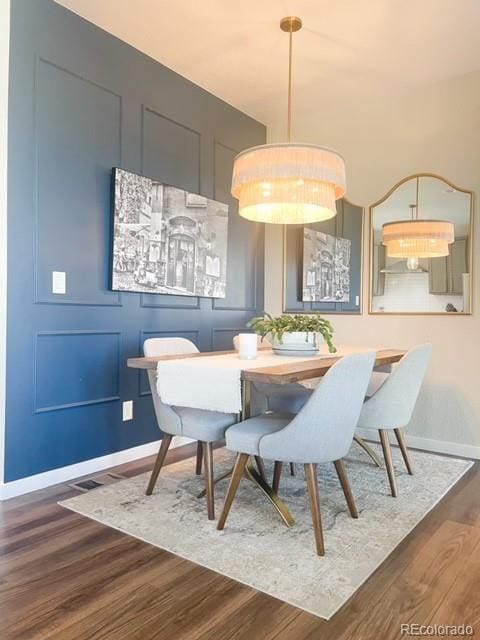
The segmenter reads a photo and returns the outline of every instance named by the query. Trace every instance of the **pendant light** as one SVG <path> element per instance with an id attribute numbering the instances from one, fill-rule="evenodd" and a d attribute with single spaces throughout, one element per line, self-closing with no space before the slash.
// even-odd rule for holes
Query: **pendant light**
<path id="1" fill-rule="evenodd" d="M 302 23 L 299 17 L 288 17 L 281 20 L 280 28 L 289 34 L 288 105 L 287 142 L 283 143 L 262 145 L 248 149 L 237 155 L 234 161 L 231 193 L 239 202 L 239 215 L 251 221 L 280 224 L 306 224 L 326 220 L 336 215 L 335 201 L 345 195 L 345 164 L 343 158 L 334 151 L 317 145 L 291 142 L 292 116 L 292 55 L 293 33 L 301 29 Z"/>
<path id="2" fill-rule="evenodd" d="M 386 252 L 389 257 L 412 259 L 441 257 L 449 255 L 449 245 L 454 242 L 454 224 L 447 221 L 431 219 L 419 219 L 419 211 L 418 207 L 419 197 L 419 178 L 416 177 L 416 204 L 411 206 L 412 215 L 410 220 L 397 221 L 384 224 L 382 242 L 386 247 Z"/>

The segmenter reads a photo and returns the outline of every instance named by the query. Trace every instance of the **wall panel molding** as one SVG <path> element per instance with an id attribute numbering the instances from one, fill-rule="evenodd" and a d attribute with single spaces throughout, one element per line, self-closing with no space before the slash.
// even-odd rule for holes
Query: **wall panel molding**
<path id="1" fill-rule="evenodd" d="M 235 202 L 231 211 L 230 295 L 223 301 L 197 297 L 111 291 L 109 279 L 111 266 L 111 168 L 119 167 L 207 197 L 229 196 L 231 174 L 224 161 L 231 163 L 237 150 L 265 142 L 266 127 L 52 0 L 19 1 L 11 3 L 8 177 L 8 307 L 5 480 L 9 484 L 42 474 L 81 463 L 158 440 L 158 427 L 144 377 L 126 367 L 126 360 L 139 352 L 141 337 L 176 335 L 194 338 L 201 350 L 211 350 L 212 327 L 243 326 L 263 300 L 263 231 L 237 220 Z M 51 271 L 66 271 L 67 294 L 52 295 Z M 121 403 L 130 399 L 134 401 L 133 421 L 122 422 Z M 216 342 L 229 339 L 230 334 L 218 332 Z"/>
<path id="2" fill-rule="evenodd" d="M 154 109 L 142 103 L 141 108 L 141 137 L 140 141 L 141 149 L 141 173 L 147 177 L 159 180 L 176 187 L 196 192 L 202 194 L 201 174 L 202 158 L 201 150 L 202 146 L 202 133 L 182 123 L 177 121 Z M 174 182 L 157 175 L 149 175 L 149 168 L 146 163 L 145 158 L 146 146 L 145 142 L 146 130 L 146 117 L 149 113 L 159 119 L 171 127 L 176 127 L 180 130 L 197 138 L 197 144 L 198 146 L 196 154 L 197 158 L 197 181 L 194 189 L 180 184 L 174 184 Z"/>
<path id="3" fill-rule="evenodd" d="M 178 296 L 163 294 L 148 294 L 142 293 L 140 296 L 140 307 L 155 309 L 172 309 L 195 310 L 200 309 L 200 298 L 196 296 Z M 146 296 L 152 296 L 152 298 L 158 298 L 159 302 L 150 301 L 150 299 Z M 178 298 L 178 304 L 175 302 Z M 191 301 L 191 305 L 187 303 Z M 172 300 L 167 300 L 172 297 Z"/>
<path id="4" fill-rule="evenodd" d="M 241 327 L 228 328 L 222 327 L 220 328 L 216 327 L 212 328 L 211 333 L 212 346 L 212 350 L 226 350 L 233 349 L 233 338 L 236 334 L 247 332 L 247 330 L 245 326 Z M 231 334 L 231 340 L 227 340 L 231 344 L 225 344 L 225 334 Z M 223 343 L 219 345 L 218 336 L 224 336 Z"/>
<path id="5" fill-rule="evenodd" d="M 229 206 L 229 241 L 233 235 L 231 228 L 234 219 L 236 224 L 242 225 L 249 225 L 252 231 L 254 245 L 253 258 L 253 262 L 250 266 L 252 272 L 250 282 L 245 281 L 245 286 L 250 286 L 251 304 L 243 305 L 227 304 L 223 303 L 221 299 L 212 299 L 212 309 L 222 311 L 238 311 L 253 312 L 257 310 L 258 269 L 259 237 L 259 225 L 242 219 L 238 215 L 238 205 L 236 200 L 231 196 L 230 191 L 231 176 L 233 167 L 233 159 L 239 152 L 239 151 L 215 138 L 213 146 L 213 195 L 214 199 L 227 202 Z M 230 156 L 231 163 L 228 167 L 227 175 L 223 175 L 220 181 L 216 171 L 220 168 L 225 169 L 225 162 L 217 162 L 217 149 L 220 148 L 227 152 Z M 222 184 L 226 192 L 218 194 L 219 189 Z M 229 243 L 229 254 L 230 256 L 231 243 Z M 228 271 L 227 273 L 227 286 L 228 284 Z M 243 263 L 247 269 L 249 266 Z"/>
<path id="6" fill-rule="evenodd" d="M 120 374 L 120 331 L 80 330 L 63 330 L 61 331 L 43 331 L 35 333 L 34 342 L 33 413 L 42 413 L 116 401 L 120 400 L 120 390 L 119 386 Z M 39 345 L 42 339 L 55 338 L 59 340 L 67 338 L 64 342 L 68 342 L 69 337 L 79 338 L 83 336 L 87 337 L 102 336 L 115 336 L 116 347 L 114 371 L 115 375 L 111 393 L 94 397 L 86 398 L 68 402 L 41 403 L 39 396 L 40 378 L 45 379 L 53 378 L 49 386 L 54 384 L 57 368 L 62 365 L 54 360 L 41 361 Z M 80 345 L 81 349 L 76 353 L 71 349 L 66 348 L 70 360 L 66 367 L 64 376 L 68 380 L 68 373 L 75 364 L 76 360 L 84 353 L 85 345 Z M 97 373 L 94 368 L 87 366 L 86 375 Z M 51 370 L 54 375 L 49 375 Z"/>
<path id="7" fill-rule="evenodd" d="M 121 296 L 120 292 L 108 292 L 108 296 L 94 298 L 70 295 L 68 291 L 69 281 L 67 270 L 67 293 L 63 295 L 58 295 L 54 297 L 50 290 L 48 295 L 41 291 L 41 286 L 39 281 L 42 270 L 39 265 L 40 248 L 39 241 L 41 224 L 40 217 L 40 181 L 39 177 L 40 165 L 40 115 L 39 111 L 40 69 L 42 64 L 69 77 L 114 97 L 118 103 L 118 119 L 117 136 L 118 154 L 116 160 L 120 167 L 122 162 L 122 135 L 123 109 L 122 96 L 99 84 L 67 68 L 40 56 L 35 56 L 34 106 L 35 115 L 34 124 L 34 150 L 35 166 L 34 189 L 34 263 L 34 304 L 85 306 L 122 306 Z M 105 282 L 103 288 L 99 290 L 104 293 L 107 288 L 109 265 L 105 271 Z M 109 229 L 110 208 L 104 213 L 108 218 L 106 222 Z M 55 270 L 62 270 L 63 264 L 58 264 Z M 48 269 L 49 277 L 55 269 Z M 70 241 L 75 242 L 74 237 Z M 48 277 L 46 282 L 50 282 Z"/>
<path id="8" fill-rule="evenodd" d="M 154 109 L 142 103 L 141 114 L 141 174 L 164 183 L 201 194 L 202 148 L 202 136 L 201 132 L 173 119 Z M 150 163 L 145 160 L 147 128 L 146 121 L 147 116 L 153 116 L 165 133 L 169 133 L 170 139 L 166 136 L 164 142 L 167 152 L 174 148 L 168 146 L 169 142 L 177 144 L 176 138 L 184 137 L 181 153 L 185 155 L 186 139 L 189 139 L 196 161 L 196 166 L 189 169 L 196 174 L 196 181 L 191 181 L 190 175 L 182 185 L 182 179 L 172 179 L 171 168 L 165 167 L 162 161 L 159 166 L 155 161 L 156 168 L 151 166 L 154 160 L 150 157 Z M 148 308 L 169 309 L 200 309 L 200 298 L 193 296 L 178 296 L 152 293 L 152 294 L 141 294 L 140 301 L 140 306 Z M 178 136 L 173 135 L 174 129 L 178 130 Z M 163 137 L 159 132 L 159 139 Z"/>

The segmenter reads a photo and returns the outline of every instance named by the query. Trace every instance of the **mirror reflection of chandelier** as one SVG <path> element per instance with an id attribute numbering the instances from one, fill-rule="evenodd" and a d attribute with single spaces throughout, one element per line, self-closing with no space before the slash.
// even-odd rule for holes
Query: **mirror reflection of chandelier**
<path id="1" fill-rule="evenodd" d="M 420 219 L 418 206 L 419 196 L 419 178 L 416 177 L 416 204 L 411 206 L 411 219 L 393 222 L 384 224 L 382 242 L 386 247 L 387 257 L 404 258 L 410 261 L 410 270 L 414 264 L 418 265 L 418 259 L 440 257 L 449 255 L 449 244 L 454 243 L 454 224 L 448 221 L 429 219 Z"/>
<path id="2" fill-rule="evenodd" d="M 239 215 L 251 221 L 281 224 L 306 224 L 329 219 L 336 215 L 335 201 L 345 195 L 345 164 L 343 158 L 334 151 L 316 145 L 291 142 L 292 66 L 292 34 L 300 29 L 302 25 L 300 18 L 288 17 L 281 20 L 280 28 L 289 34 L 288 116 L 287 137 L 288 142 L 277 144 L 266 144 L 248 149 L 237 155 L 234 161 L 232 184 L 232 195 L 239 200 Z"/>

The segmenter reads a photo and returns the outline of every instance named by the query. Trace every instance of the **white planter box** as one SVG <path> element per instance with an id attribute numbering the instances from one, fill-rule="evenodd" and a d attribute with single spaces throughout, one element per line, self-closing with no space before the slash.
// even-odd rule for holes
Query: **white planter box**
<path id="1" fill-rule="evenodd" d="M 293 332 L 285 332 L 282 337 L 282 340 L 274 339 L 271 340 L 274 351 L 283 355 L 296 355 L 300 353 L 309 354 L 313 355 L 318 353 L 320 345 L 324 342 L 323 337 L 319 333 Z"/>

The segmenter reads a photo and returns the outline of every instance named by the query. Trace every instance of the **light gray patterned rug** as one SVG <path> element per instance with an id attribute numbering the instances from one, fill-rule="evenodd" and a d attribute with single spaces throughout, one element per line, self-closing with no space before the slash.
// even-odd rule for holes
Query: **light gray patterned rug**
<path id="1" fill-rule="evenodd" d="M 358 446 L 353 445 L 346 465 L 360 514 L 358 521 L 350 517 L 332 464 L 320 465 L 319 484 L 326 549 L 326 555 L 320 559 L 316 554 L 303 470 L 298 464 L 298 475 L 292 478 L 285 468 L 280 491 L 297 523 L 288 529 L 256 486 L 246 479 L 242 482 L 224 531 L 217 531 L 213 522 L 207 520 L 205 500 L 197 500 L 196 495 L 203 487 L 203 479 L 194 475 L 194 461 L 190 459 L 164 468 L 152 497 L 145 496 L 148 473 L 93 490 L 60 503 L 67 508 L 232 578 L 323 618 L 328 619 L 344 604 L 405 537 L 472 465 L 469 461 L 412 451 L 415 476 L 406 475 L 398 448 L 393 449 L 398 482 L 399 498 L 390 497 L 385 471 L 374 466 Z M 217 475 L 230 468 L 234 455 L 222 449 L 215 451 L 215 471 Z M 228 482 L 223 480 L 216 487 L 216 507 L 218 517 Z"/>

